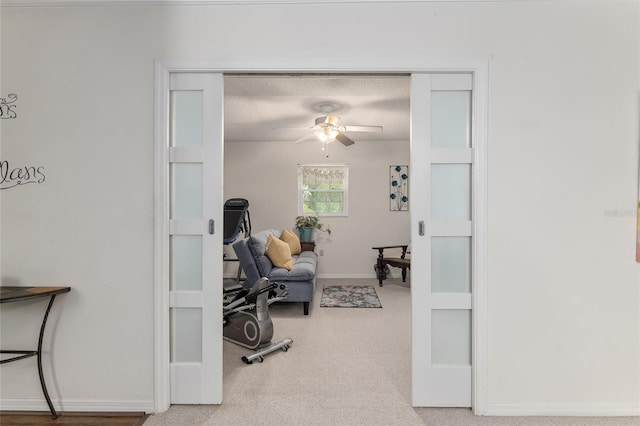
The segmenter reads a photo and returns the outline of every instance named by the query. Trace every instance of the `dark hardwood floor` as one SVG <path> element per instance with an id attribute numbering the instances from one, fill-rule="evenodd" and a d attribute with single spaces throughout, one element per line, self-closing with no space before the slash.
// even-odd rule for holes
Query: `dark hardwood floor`
<path id="1" fill-rule="evenodd" d="M 124 414 L 116 413 L 60 413 L 58 418 L 54 420 L 49 413 L 0 412 L 0 425 L 4 426 L 49 425 L 71 425 L 94 426 L 139 426 L 143 424 L 149 415 L 141 413 L 128 413 Z"/>

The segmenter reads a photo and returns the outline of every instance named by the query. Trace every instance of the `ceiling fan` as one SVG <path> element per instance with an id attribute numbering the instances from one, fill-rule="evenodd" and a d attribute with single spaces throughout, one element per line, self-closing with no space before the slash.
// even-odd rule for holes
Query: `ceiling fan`
<path id="1" fill-rule="evenodd" d="M 330 114 L 334 108 L 333 104 L 320 105 L 321 111 L 328 115 L 315 118 L 315 124 L 311 129 L 310 133 L 294 141 L 294 143 L 298 143 L 304 141 L 315 138 L 319 140 L 324 144 L 337 140 L 346 146 L 354 145 L 355 141 L 342 132 L 374 132 L 378 133 L 384 131 L 382 126 L 338 125 L 340 117 Z"/>

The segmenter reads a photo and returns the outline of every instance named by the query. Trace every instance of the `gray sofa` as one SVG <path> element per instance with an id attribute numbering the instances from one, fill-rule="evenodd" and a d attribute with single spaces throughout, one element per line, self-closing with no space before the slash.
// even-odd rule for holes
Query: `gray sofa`
<path id="1" fill-rule="evenodd" d="M 233 248 L 238 258 L 241 267 L 249 283 L 253 284 L 261 278 L 266 276 L 270 281 L 285 284 L 288 288 L 289 294 L 283 302 L 303 302 L 304 316 L 309 314 L 309 304 L 312 303 L 316 282 L 317 255 L 312 251 L 303 251 L 298 255 L 293 255 L 293 267 L 291 271 L 280 267 L 275 267 L 265 253 L 265 245 L 270 234 L 277 238 L 281 236 L 281 230 L 269 229 L 252 235 L 233 244 Z"/>

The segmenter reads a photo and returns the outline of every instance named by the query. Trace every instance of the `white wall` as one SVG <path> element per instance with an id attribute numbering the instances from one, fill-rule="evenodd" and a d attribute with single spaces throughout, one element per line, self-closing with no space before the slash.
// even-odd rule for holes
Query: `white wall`
<path id="1" fill-rule="evenodd" d="M 68 284 L 74 291 L 60 298 L 49 332 L 56 336 L 46 344 L 54 400 L 62 400 L 64 409 L 135 410 L 152 406 L 153 392 L 153 157 L 154 61 L 202 61 L 286 58 L 381 58 L 393 64 L 394 58 L 462 58 L 487 61 L 489 67 L 488 108 L 488 341 L 487 413 L 638 414 L 640 397 L 640 269 L 634 261 L 635 210 L 638 176 L 638 4 L 632 1 L 505 2 L 233 6 L 137 7 L 2 8 L 1 20 L 1 93 L 19 93 L 19 119 L 2 121 L 2 159 L 12 163 L 45 165 L 47 183 L 1 191 L 2 284 Z M 2 367 L 2 408 L 42 404 L 33 366 L 25 363 Z M 2 344 L 19 343 L 27 338 L 13 326 L 31 321 L 31 311 L 12 321 L 3 313 Z M 348 232 L 336 222 L 332 239 L 346 238 Z M 258 229 L 269 217 L 255 218 Z M 335 30 L 325 30 L 328 15 Z M 267 200 L 252 199 L 257 208 Z"/>
<path id="2" fill-rule="evenodd" d="M 370 247 L 381 245 L 408 244 L 410 237 L 409 212 L 389 212 L 388 182 L 390 165 L 409 163 L 409 141 L 368 141 L 360 139 L 357 143 L 349 147 L 335 144 L 330 145 L 327 158 L 319 143 L 295 144 L 283 142 L 235 142 L 225 144 L 225 199 L 236 197 L 249 199 L 253 232 L 271 228 L 293 229 L 297 212 L 297 164 L 349 164 L 349 217 L 323 217 L 321 221 L 331 228 L 332 234 L 315 232 L 317 251 L 323 250 L 324 256 L 319 259 L 318 270 L 319 277 L 330 277 L 375 278 L 374 266 L 378 254 Z M 234 272 L 235 264 L 228 263 L 227 268 Z"/>

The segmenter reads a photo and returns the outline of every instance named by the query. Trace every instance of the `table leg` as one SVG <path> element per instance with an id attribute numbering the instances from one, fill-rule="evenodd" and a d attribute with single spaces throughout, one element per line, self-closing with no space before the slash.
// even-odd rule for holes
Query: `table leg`
<path id="1" fill-rule="evenodd" d="M 377 272 L 377 278 L 379 282 L 379 286 L 381 287 L 383 286 L 384 272 L 384 266 L 381 259 L 379 257 L 377 260 L 377 269 L 376 274 Z"/>
<path id="2" fill-rule="evenodd" d="M 42 365 L 42 346 L 45 328 L 50 310 L 56 297 L 54 293 L 51 297 L 47 308 L 44 315 L 40 331 L 37 352 L 37 362 L 39 377 L 44 396 L 49 408 L 52 415 L 52 419 L 56 419 L 58 415 L 52 403 L 47 390 L 44 378 L 43 370 Z"/>

